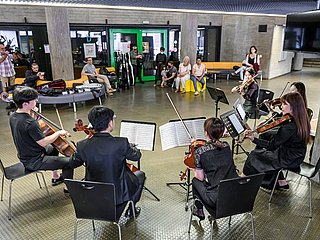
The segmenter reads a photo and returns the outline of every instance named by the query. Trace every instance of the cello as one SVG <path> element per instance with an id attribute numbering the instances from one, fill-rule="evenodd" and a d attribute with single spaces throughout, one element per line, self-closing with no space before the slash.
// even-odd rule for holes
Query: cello
<path id="1" fill-rule="evenodd" d="M 193 138 L 190 133 L 190 132 L 186 126 L 180 114 L 176 108 L 170 97 L 168 93 L 166 93 L 167 96 L 179 119 L 182 123 L 183 127 L 187 133 L 192 142 L 191 143 L 189 146 L 189 150 L 186 154 L 184 158 L 184 163 L 187 167 L 185 170 L 180 172 L 180 179 L 181 181 L 185 179 L 187 177 L 187 173 L 189 168 L 195 168 L 195 166 L 194 153 L 196 149 L 204 145 L 207 142 L 204 140 L 200 140 L 202 139 L 197 140 L 193 140 Z"/>
<path id="2" fill-rule="evenodd" d="M 56 124 L 41 114 L 33 110 L 31 112 L 32 115 L 37 121 L 41 130 L 45 136 L 49 136 L 55 133 L 56 129 L 61 130 L 61 128 Z M 75 146 L 72 144 L 66 139 L 60 136 L 59 136 L 55 141 L 50 144 L 62 154 L 67 157 L 70 157 L 76 150 Z"/>

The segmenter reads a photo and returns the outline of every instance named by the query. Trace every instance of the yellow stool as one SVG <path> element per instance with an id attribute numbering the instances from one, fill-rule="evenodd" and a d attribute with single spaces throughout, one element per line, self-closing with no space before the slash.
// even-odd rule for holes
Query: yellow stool
<path id="1" fill-rule="evenodd" d="M 185 91 L 188 92 L 195 92 L 194 86 L 192 80 L 190 79 L 189 78 L 186 82 L 186 86 Z M 201 84 L 198 80 L 197 83 L 197 87 L 199 92 L 201 89 Z M 204 84 L 205 82 L 203 89 L 204 90 L 206 90 L 206 77 L 204 77 Z M 180 84 L 180 91 L 182 91 L 182 87 Z"/>

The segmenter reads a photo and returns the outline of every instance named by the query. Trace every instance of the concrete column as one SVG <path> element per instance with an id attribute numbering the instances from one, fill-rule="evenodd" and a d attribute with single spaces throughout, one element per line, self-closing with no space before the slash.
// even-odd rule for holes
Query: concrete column
<path id="1" fill-rule="evenodd" d="M 182 63 L 184 56 L 189 56 L 191 65 L 195 63 L 196 59 L 197 47 L 197 35 L 198 21 L 198 17 L 196 14 L 192 14 L 188 13 L 189 14 L 184 14 L 182 15 L 181 34 L 181 43 L 180 56 L 180 60 Z"/>
<path id="2" fill-rule="evenodd" d="M 56 7 L 45 7 L 46 20 L 50 52 L 50 56 L 52 69 L 52 73 L 53 79 L 59 79 L 70 80 L 74 79 L 73 65 L 70 32 L 69 26 L 68 11 L 66 8 Z"/>
<path id="3" fill-rule="evenodd" d="M 293 64 L 293 69 L 294 71 L 298 71 L 302 70 L 303 65 L 304 53 L 298 52 L 296 52 L 294 57 Z"/>

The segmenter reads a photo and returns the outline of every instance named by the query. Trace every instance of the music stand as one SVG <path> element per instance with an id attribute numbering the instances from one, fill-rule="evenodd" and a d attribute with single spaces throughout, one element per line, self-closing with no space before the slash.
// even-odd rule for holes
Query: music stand
<path id="1" fill-rule="evenodd" d="M 218 106 L 219 102 L 225 103 L 225 104 L 229 105 L 229 103 L 223 90 L 222 90 L 218 88 L 207 87 L 207 89 L 211 97 L 215 102 L 215 110 L 216 108 L 215 116 L 217 119 L 218 115 L 218 111 L 220 108 Z"/>

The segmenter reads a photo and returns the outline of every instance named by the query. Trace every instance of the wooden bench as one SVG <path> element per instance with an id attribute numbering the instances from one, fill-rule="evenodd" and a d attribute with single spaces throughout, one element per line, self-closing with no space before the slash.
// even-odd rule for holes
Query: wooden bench
<path id="1" fill-rule="evenodd" d="M 243 63 L 239 62 L 202 62 L 205 66 L 208 74 L 214 77 L 212 78 L 216 81 L 218 73 L 219 74 L 226 74 L 227 80 L 229 80 L 230 76 L 230 74 L 234 71 L 232 67 L 237 66 L 241 67 Z"/>
<path id="2" fill-rule="evenodd" d="M 86 80 L 87 82 L 88 78 L 87 75 L 82 75 L 81 78 L 73 80 L 66 80 L 66 88 L 73 88 L 73 84 L 76 83 L 83 84 Z M 25 79 L 26 78 L 15 78 L 15 84 L 19 84 L 19 85 L 23 83 Z M 38 80 L 37 82 L 37 86 L 47 83 L 51 81 Z M 113 67 L 106 67 L 106 69 L 110 72 L 115 72 L 115 68 Z M 95 70 L 99 73 L 100 68 L 98 68 Z"/>

